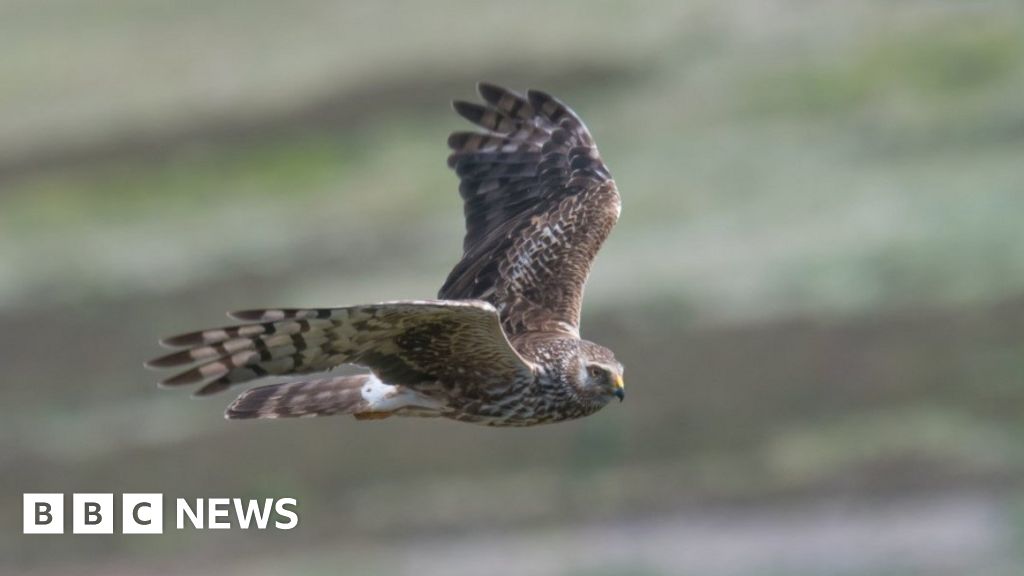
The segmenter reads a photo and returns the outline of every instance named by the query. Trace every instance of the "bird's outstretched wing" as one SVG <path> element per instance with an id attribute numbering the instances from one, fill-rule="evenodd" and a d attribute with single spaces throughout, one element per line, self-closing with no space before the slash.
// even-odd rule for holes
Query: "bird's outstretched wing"
<path id="1" fill-rule="evenodd" d="M 483 82 L 477 88 L 486 105 L 457 101 L 453 105 L 458 114 L 483 128 L 485 132 L 453 132 L 447 144 L 453 150 L 448 162 L 460 177 L 460 193 L 464 201 L 466 228 L 462 257 L 439 292 L 440 299 L 485 299 L 498 309 L 504 330 L 511 335 L 527 332 L 562 332 L 577 336 L 583 290 L 593 259 L 617 220 L 620 209 L 619 193 L 585 125 L 573 111 L 547 93 L 531 90 L 524 96 Z"/>
<path id="2" fill-rule="evenodd" d="M 337 308 L 249 310 L 230 314 L 249 323 L 193 332 L 165 339 L 162 344 L 183 349 L 147 362 L 148 367 L 185 369 L 160 383 L 167 386 L 198 384 L 197 396 L 215 393 L 232 385 L 268 376 L 310 373 L 324 371 L 343 364 L 366 366 L 387 383 L 414 386 L 438 381 L 455 382 L 470 380 L 483 387 L 491 383 L 504 385 L 531 372 L 533 367 L 511 347 L 501 328 L 496 310 L 489 303 L 478 301 L 400 301 L 377 304 Z"/>

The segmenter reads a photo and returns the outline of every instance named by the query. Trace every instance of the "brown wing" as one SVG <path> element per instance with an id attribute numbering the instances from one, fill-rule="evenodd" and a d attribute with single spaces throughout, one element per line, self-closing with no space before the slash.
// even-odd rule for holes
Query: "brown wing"
<path id="1" fill-rule="evenodd" d="M 197 395 L 216 393 L 234 384 L 269 376 L 321 372 L 343 364 L 355 364 L 369 368 L 387 383 L 412 386 L 437 381 L 465 381 L 469 378 L 478 385 L 504 384 L 532 373 L 532 367 L 513 349 L 502 331 L 496 311 L 489 303 L 477 301 L 401 301 L 341 308 L 252 310 L 233 313 L 233 317 L 252 322 L 239 325 L 193 332 L 162 340 L 163 344 L 184 349 L 150 361 L 147 365 L 153 368 L 186 368 L 160 383 L 169 386 L 200 384 Z"/>
<path id="2" fill-rule="evenodd" d="M 535 331 L 558 331 L 577 335 L 583 289 L 593 259 L 617 220 L 620 209 L 619 193 L 588 131 L 579 117 L 560 101 L 540 91 L 529 90 L 525 96 L 482 82 L 477 89 L 487 105 L 456 101 L 453 106 L 460 115 L 483 128 L 486 132 L 454 132 L 448 139 L 453 152 L 447 161 L 459 176 L 466 221 L 463 256 L 439 292 L 440 299 L 480 299 L 492 303 L 499 312 L 504 329 L 510 334 Z"/>

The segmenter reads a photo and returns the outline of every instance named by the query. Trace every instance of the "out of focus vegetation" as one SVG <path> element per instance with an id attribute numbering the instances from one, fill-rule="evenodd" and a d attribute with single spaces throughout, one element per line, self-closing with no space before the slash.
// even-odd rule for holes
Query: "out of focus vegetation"
<path id="1" fill-rule="evenodd" d="M 1024 567 L 1017 553 L 1024 541 L 1024 118 L 1024 8 L 1019 2 L 750 1 L 502 3 L 162 2 L 13 0 L 0 5 L 0 347 L 4 400 L 0 405 L 0 509 L 12 534 L 0 541 L 0 572 L 39 574 L 654 574 L 765 575 L 1014 574 Z M 478 79 L 555 92 L 585 117 L 623 191 L 624 213 L 590 280 L 583 333 L 615 349 L 627 368 L 630 399 L 586 421 L 532 430 L 492 430 L 442 422 L 321 420 L 227 424 L 219 415 L 229 398 L 192 401 L 184 394 L 156 389 L 141 365 L 162 335 L 216 323 L 224 310 L 264 305 L 331 305 L 433 295 L 459 254 L 462 215 L 454 178 L 444 167 L 446 132 L 463 126 L 447 106 L 451 97 L 469 98 Z M 172 496 L 295 496 L 303 504 L 300 528 L 287 533 L 171 531 L 161 537 L 24 537 L 16 534 L 22 492 L 162 492 Z"/>

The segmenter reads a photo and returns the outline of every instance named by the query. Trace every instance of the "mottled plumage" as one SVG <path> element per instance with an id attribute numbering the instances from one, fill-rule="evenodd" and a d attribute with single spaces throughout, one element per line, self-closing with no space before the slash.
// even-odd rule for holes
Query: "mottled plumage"
<path id="1" fill-rule="evenodd" d="M 434 300 L 404 301 L 338 308 L 249 310 L 230 314 L 244 324 L 193 332 L 162 340 L 163 345 L 181 349 L 146 363 L 151 367 L 183 370 L 162 382 L 165 386 L 198 385 L 196 395 L 212 394 L 234 385 L 266 377 L 312 374 L 350 363 L 370 370 L 368 374 L 317 377 L 255 387 L 239 396 L 227 410 L 227 418 L 263 418 L 350 414 L 362 420 L 396 415 L 446 418 L 489 425 L 523 426 L 583 417 L 601 408 L 613 397 L 623 398 L 622 367 L 608 349 L 579 338 L 579 320 L 583 289 L 593 260 L 620 215 L 620 196 L 586 126 L 567 106 L 543 92 L 530 90 L 525 96 L 482 82 L 478 90 L 485 104 L 455 101 L 454 110 L 484 131 L 451 133 L 448 164 L 458 174 L 467 223 L 462 255 Z"/>

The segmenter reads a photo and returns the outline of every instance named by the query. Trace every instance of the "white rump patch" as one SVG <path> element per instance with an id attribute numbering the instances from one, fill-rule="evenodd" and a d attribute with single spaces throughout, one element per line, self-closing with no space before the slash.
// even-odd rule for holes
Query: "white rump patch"
<path id="1" fill-rule="evenodd" d="M 444 403 L 409 389 L 383 383 L 375 374 L 370 374 L 368 379 L 361 389 L 361 394 L 364 400 L 368 403 L 371 410 L 384 412 L 413 407 L 434 410 L 438 410 L 444 407 Z"/>
<path id="2" fill-rule="evenodd" d="M 368 379 L 361 389 L 361 394 L 364 400 L 374 407 L 386 400 L 395 396 L 399 393 L 398 388 L 395 386 L 383 383 L 376 375 L 370 374 Z"/>

